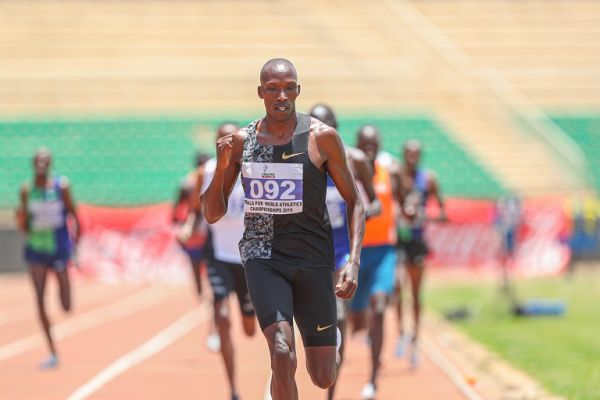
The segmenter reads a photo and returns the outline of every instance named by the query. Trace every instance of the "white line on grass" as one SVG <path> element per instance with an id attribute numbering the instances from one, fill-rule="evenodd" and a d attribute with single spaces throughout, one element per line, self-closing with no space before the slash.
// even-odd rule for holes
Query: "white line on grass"
<path id="1" fill-rule="evenodd" d="M 140 363 L 161 351 L 189 332 L 202 322 L 210 318 L 210 314 L 205 306 L 204 308 L 197 308 L 185 314 L 175 322 L 160 332 L 152 338 L 135 349 L 121 357 L 103 370 L 69 396 L 67 400 L 81 400 L 86 399 L 112 380 L 134 366 Z"/>

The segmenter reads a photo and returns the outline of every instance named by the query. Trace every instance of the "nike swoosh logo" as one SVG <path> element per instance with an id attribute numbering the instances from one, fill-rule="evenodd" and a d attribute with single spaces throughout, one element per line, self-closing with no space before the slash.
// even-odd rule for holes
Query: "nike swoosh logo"
<path id="1" fill-rule="evenodd" d="M 305 153 L 303 152 L 302 152 L 290 154 L 289 155 L 284 152 L 281 157 L 284 160 L 286 160 L 293 157 Z"/>
<path id="2" fill-rule="evenodd" d="M 333 326 L 333 324 L 332 324 L 322 327 L 319 325 L 317 327 L 317 331 L 320 332 L 329 328 Z"/>

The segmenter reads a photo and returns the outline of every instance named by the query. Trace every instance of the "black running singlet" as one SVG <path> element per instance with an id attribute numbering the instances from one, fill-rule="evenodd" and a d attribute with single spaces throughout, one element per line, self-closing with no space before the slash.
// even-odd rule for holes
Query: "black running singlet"
<path id="1" fill-rule="evenodd" d="M 290 142 L 282 145 L 262 145 L 257 142 L 257 126 L 259 121 L 255 121 L 244 128 L 247 135 L 244 144 L 241 166 L 242 181 L 245 193 L 245 230 L 239 245 L 242 262 L 255 258 L 276 260 L 311 267 L 322 267 L 333 268 L 333 255 L 332 232 L 325 203 L 327 183 L 327 175 L 316 167 L 309 158 L 308 151 L 311 117 L 303 114 L 298 114 L 298 123 Z"/>

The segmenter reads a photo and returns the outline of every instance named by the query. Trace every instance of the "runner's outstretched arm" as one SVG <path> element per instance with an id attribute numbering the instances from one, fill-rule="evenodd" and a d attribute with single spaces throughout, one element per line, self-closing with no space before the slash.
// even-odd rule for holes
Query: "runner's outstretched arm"
<path id="1" fill-rule="evenodd" d="M 358 282 L 358 270 L 360 266 L 360 255 L 365 228 L 365 214 L 363 204 L 356 187 L 355 180 L 348 166 L 342 141 L 336 130 L 326 125 L 322 125 L 323 129 L 319 130 L 317 140 L 320 152 L 326 161 L 326 169 L 336 186 L 338 191 L 346 203 L 349 227 L 350 255 L 349 259 L 345 266 L 341 269 L 336 287 L 336 294 L 341 298 L 350 298 L 354 295 Z"/>
<path id="2" fill-rule="evenodd" d="M 244 135 L 238 132 L 219 138 L 216 143 L 217 165 L 212 179 L 206 191 L 202 194 L 200 202 L 205 219 L 210 224 L 215 223 L 226 214 L 228 201 L 232 189 L 238 177 L 240 169 L 240 162 L 243 149 Z"/>
<path id="3" fill-rule="evenodd" d="M 438 204 L 439 208 L 439 213 L 436 219 L 439 222 L 446 222 L 448 219 L 446 213 L 444 200 L 435 175 L 434 173 L 430 173 L 428 181 L 429 191 Z"/>

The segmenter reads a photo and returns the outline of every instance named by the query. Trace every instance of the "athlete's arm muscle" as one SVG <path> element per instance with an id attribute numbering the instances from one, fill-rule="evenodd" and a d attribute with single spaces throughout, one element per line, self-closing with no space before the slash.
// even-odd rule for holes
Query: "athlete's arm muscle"
<path id="1" fill-rule="evenodd" d="M 195 182 L 190 195 L 190 202 L 191 202 L 186 219 L 182 228 L 178 235 L 179 240 L 183 242 L 189 239 L 200 222 L 201 212 L 201 192 L 204 182 L 204 177 L 205 165 L 198 166 L 195 171 L 196 177 Z"/>
<path id="2" fill-rule="evenodd" d="M 20 204 L 16 211 L 16 216 L 18 229 L 24 233 L 28 233 L 28 222 L 27 218 L 28 212 L 27 208 L 28 196 L 29 189 L 27 184 L 22 184 L 20 191 Z"/>
<path id="3" fill-rule="evenodd" d="M 381 214 L 381 205 L 376 195 L 373 184 L 374 171 L 365 154 L 359 149 L 353 149 L 348 150 L 348 159 L 351 161 L 355 178 L 360 182 L 364 189 L 367 197 L 369 201 L 369 205 L 365 209 L 365 217 L 367 218 Z"/>
<path id="4" fill-rule="evenodd" d="M 245 135 L 238 131 L 238 132 L 219 138 L 216 143 L 217 165 L 211 182 L 206 190 L 202 195 L 200 200 L 202 208 L 206 221 L 210 224 L 215 223 L 226 214 L 227 208 L 228 200 L 239 174 L 240 168 L 240 163 L 243 150 L 243 146 Z"/>
<path id="5" fill-rule="evenodd" d="M 185 190 L 183 186 L 179 186 L 176 197 L 172 207 L 172 211 L 171 222 L 176 224 L 177 220 L 177 208 L 179 204 L 183 201 Z"/>
<path id="6" fill-rule="evenodd" d="M 73 219 L 75 232 L 74 233 L 74 238 L 77 243 L 81 235 L 81 227 L 80 222 L 76 208 L 70 189 L 69 182 L 66 178 L 62 177 L 60 181 L 60 187 L 65 206 L 67 213 L 71 215 Z"/>
<path id="7" fill-rule="evenodd" d="M 437 179 L 434 173 L 428 173 L 428 190 L 431 196 L 435 199 L 438 204 L 439 208 L 439 214 L 437 218 L 438 221 L 443 222 L 447 221 L 447 218 L 445 209 L 445 205 L 441 191 L 438 184 Z"/>
<path id="8" fill-rule="evenodd" d="M 342 141 L 336 130 L 325 125 L 321 124 L 317 129 L 316 139 L 320 154 L 323 158 L 326 169 L 335 184 L 338 191 L 346 203 L 349 228 L 350 252 L 350 259 L 340 272 L 340 279 L 336 287 L 336 294 L 343 298 L 351 298 L 355 291 L 358 283 L 358 271 L 360 264 L 360 255 L 365 228 L 365 221 L 364 208 L 355 183 L 354 177 L 348 166 Z"/>
<path id="9" fill-rule="evenodd" d="M 192 190 L 191 197 L 191 206 L 189 212 L 195 214 L 196 219 L 201 213 L 201 192 L 204 182 L 204 170 L 206 166 L 202 165 L 196 168 L 196 178 L 194 186 Z"/>
<path id="10" fill-rule="evenodd" d="M 394 180 L 396 184 L 392 186 L 393 193 L 399 208 L 401 215 L 409 219 L 413 217 L 413 215 L 408 215 L 404 208 L 406 196 L 408 195 L 410 191 L 407 184 L 405 182 L 405 172 L 403 167 L 399 167 L 395 172 L 390 174 L 393 182 Z"/>

